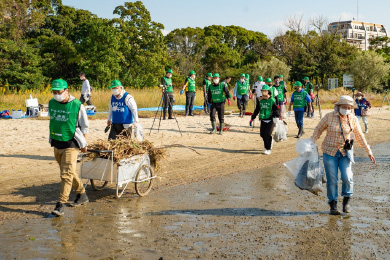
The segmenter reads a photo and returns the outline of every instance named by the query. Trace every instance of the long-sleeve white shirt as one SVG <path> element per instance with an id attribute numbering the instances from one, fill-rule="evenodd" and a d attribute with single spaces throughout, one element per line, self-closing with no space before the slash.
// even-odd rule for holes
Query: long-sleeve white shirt
<path id="1" fill-rule="evenodd" d="M 128 94 L 125 99 L 125 103 L 126 105 L 130 110 L 132 112 L 134 124 L 136 122 L 138 122 L 138 116 L 137 105 L 133 97 L 129 94 Z M 111 121 L 112 119 L 112 109 L 111 100 L 109 104 L 108 121 Z M 122 90 L 121 94 L 117 97 L 114 97 L 118 100 L 120 100 L 126 92 L 125 90 Z M 128 128 L 130 124 L 124 124 L 124 128 Z"/>
<path id="2" fill-rule="evenodd" d="M 85 79 L 82 84 L 82 88 L 81 93 L 83 95 L 89 94 L 90 96 L 91 92 L 91 89 L 88 79 Z"/>

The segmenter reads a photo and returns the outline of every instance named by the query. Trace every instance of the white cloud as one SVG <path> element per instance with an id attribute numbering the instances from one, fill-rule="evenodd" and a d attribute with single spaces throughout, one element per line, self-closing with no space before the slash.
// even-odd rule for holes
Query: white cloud
<path id="1" fill-rule="evenodd" d="M 170 33 L 170 31 L 165 29 L 162 29 L 161 31 L 164 36 L 165 36 Z"/>

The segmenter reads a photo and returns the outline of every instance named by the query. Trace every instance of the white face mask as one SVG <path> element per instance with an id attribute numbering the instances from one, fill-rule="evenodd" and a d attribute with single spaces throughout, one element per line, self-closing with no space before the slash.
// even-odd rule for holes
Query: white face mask
<path id="1" fill-rule="evenodd" d="M 219 82 L 219 79 L 217 78 L 212 80 L 214 81 L 213 82 L 216 84 L 220 83 Z"/>
<path id="2" fill-rule="evenodd" d="M 358 96 L 357 99 L 360 100 L 363 98 L 360 96 Z"/>
<path id="3" fill-rule="evenodd" d="M 351 110 L 347 109 L 349 110 L 340 108 L 339 110 L 340 114 L 344 115 L 345 116 L 350 114 L 351 112 Z"/>
<path id="4" fill-rule="evenodd" d="M 243 83 L 245 80 L 246 79 L 241 79 L 239 80 Z"/>
<path id="5" fill-rule="evenodd" d="M 61 102 L 65 100 L 66 96 L 65 97 L 65 92 L 61 94 L 53 94 L 53 97 L 56 101 Z"/>
<path id="6" fill-rule="evenodd" d="M 114 96 L 117 96 L 121 94 L 121 89 L 120 88 L 118 89 L 112 89 L 112 92 Z"/>
<path id="7" fill-rule="evenodd" d="M 82 76 L 81 78 L 80 76 L 80 80 L 83 80 Z"/>

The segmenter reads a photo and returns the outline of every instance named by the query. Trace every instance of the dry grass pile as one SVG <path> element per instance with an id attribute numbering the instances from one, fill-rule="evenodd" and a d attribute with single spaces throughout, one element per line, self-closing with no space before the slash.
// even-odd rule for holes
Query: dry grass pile
<path id="1" fill-rule="evenodd" d="M 166 152 L 161 148 L 155 148 L 151 142 L 147 140 L 140 142 L 138 140 L 132 139 L 128 137 L 119 135 L 117 139 L 111 140 L 103 140 L 101 139 L 88 146 L 90 150 L 113 150 L 114 162 L 116 163 L 123 159 L 130 158 L 136 155 L 149 154 L 150 160 L 156 171 L 160 170 L 159 169 L 160 161 L 166 156 Z M 111 159 L 111 153 L 90 153 L 89 156 L 91 158 L 97 157 L 102 158 L 107 158 Z"/>

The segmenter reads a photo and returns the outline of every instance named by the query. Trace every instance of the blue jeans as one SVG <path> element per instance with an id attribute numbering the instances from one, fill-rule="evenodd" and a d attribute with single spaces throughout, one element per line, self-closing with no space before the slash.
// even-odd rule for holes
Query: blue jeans
<path id="1" fill-rule="evenodd" d="M 325 169 L 327 180 L 327 196 L 329 201 L 337 200 L 338 194 L 338 169 L 340 169 L 342 184 L 342 191 L 341 195 L 347 197 L 353 196 L 353 179 L 352 164 L 350 160 L 339 151 L 338 150 L 334 157 L 325 153 L 323 155 L 323 161 Z"/>
<path id="2" fill-rule="evenodd" d="M 295 116 L 295 120 L 298 128 L 303 127 L 303 123 L 304 113 L 306 112 L 302 111 L 294 111 Z"/>

